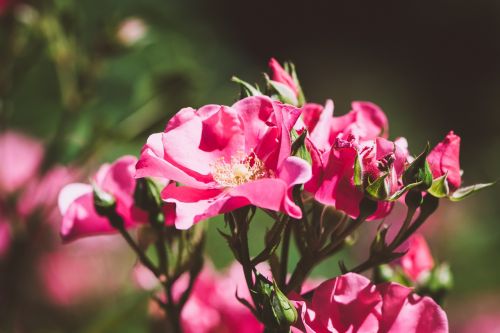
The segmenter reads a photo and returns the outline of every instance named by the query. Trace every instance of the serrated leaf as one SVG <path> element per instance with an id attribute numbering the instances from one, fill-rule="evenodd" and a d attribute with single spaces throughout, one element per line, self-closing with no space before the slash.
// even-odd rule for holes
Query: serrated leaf
<path id="1" fill-rule="evenodd" d="M 439 198 L 443 198 L 448 196 L 449 192 L 449 188 L 447 180 L 447 174 L 444 175 L 433 180 L 431 187 L 427 190 L 428 192 L 429 193 L 435 197 Z"/>
<path id="2" fill-rule="evenodd" d="M 389 191 L 388 186 L 385 180 L 387 179 L 388 173 L 386 173 L 378 178 L 372 183 L 368 185 L 365 189 L 365 193 L 371 198 L 377 200 L 383 200 L 387 199 Z"/>
<path id="3" fill-rule="evenodd" d="M 460 188 L 454 192 L 450 195 L 447 197 L 452 201 L 457 202 L 462 200 L 471 195 L 481 190 L 492 186 L 496 184 L 497 181 L 490 183 L 477 184 L 461 188 Z"/>

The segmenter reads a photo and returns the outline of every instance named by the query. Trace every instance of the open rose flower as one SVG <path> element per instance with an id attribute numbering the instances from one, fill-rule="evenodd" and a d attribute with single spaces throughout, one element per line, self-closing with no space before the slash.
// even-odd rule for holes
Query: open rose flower
<path id="1" fill-rule="evenodd" d="M 403 172 L 408 155 L 404 141 L 400 140 L 393 142 L 380 137 L 374 140 L 360 142 L 354 135 L 350 134 L 344 140 L 341 133 L 336 139 L 331 149 L 322 154 L 312 154 L 313 167 L 316 172 L 316 177 L 306 185 L 305 189 L 314 194 L 315 199 L 324 204 L 331 205 L 353 217 L 357 217 L 359 213 L 359 205 L 365 194 L 354 183 L 354 168 L 357 157 L 363 171 L 363 186 L 374 182 L 377 178 L 387 175 L 384 181 L 389 195 L 393 194 L 402 187 L 400 179 Z M 386 201 L 379 201 L 377 211 L 367 219 L 371 220 L 384 217 L 392 210 L 393 203 Z"/>
<path id="2" fill-rule="evenodd" d="M 415 234 L 408 240 L 408 250 L 406 254 L 399 259 L 399 264 L 407 276 L 414 281 L 417 281 L 421 275 L 425 273 L 430 271 L 434 266 L 434 261 L 429 248 L 425 239 L 421 234 Z"/>
<path id="3" fill-rule="evenodd" d="M 433 149 L 429 154 L 427 158 L 434 178 L 437 178 L 447 174 L 447 181 L 451 191 L 453 191 L 459 188 L 461 184 L 461 174 L 459 161 L 460 141 L 460 137 L 454 134 L 451 130 L 442 142 L 437 145 Z"/>
<path id="4" fill-rule="evenodd" d="M 116 231 L 110 224 L 106 218 L 101 216 L 95 211 L 92 186 L 88 184 L 76 183 L 66 185 L 59 194 L 59 208 L 63 218 L 61 229 L 61 235 L 64 241 L 70 241 L 80 237 L 112 233 Z M 132 156 L 125 156 L 120 158 L 111 164 L 103 164 L 93 178 L 95 185 L 105 192 L 112 195 L 116 201 L 116 211 L 123 219 L 126 228 L 148 221 L 145 213 L 134 206 L 134 200 L 133 196 L 136 182 L 134 176 L 137 159 Z"/>
<path id="5" fill-rule="evenodd" d="M 296 300 L 300 318 L 296 325 L 295 332 L 318 333 L 328 332 L 389 333 L 447 333 L 449 328 L 445 312 L 429 297 L 421 297 L 413 293 L 412 289 L 393 283 L 386 283 L 375 286 L 369 279 L 357 274 L 349 273 L 324 282 L 316 289 L 311 301 Z"/>
<path id="6" fill-rule="evenodd" d="M 185 229 L 200 221 L 250 204 L 267 209 L 284 212 L 295 218 L 300 218 L 302 213 L 299 207 L 293 202 L 291 192 L 294 185 L 304 183 L 311 178 L 311 169 L 308 163 L 297 157 L 291 156 L 291 139 L 290 132 L 300 114 L 300 109 L 274 101 L 264 96 L 252 96 L 239 101 L 232 106 L 208 105 L 196 110 L 189 108 L 182 109 L 170 120 L 164 132 L 151 135 L 142 151 L 137 167 L 136 177 L 159 177 L 182 183 L 181 187 L 172 182 L 162 193 L 162 197 L 166 202 L 175 203 L 175 224 L 177 228 Z"/>

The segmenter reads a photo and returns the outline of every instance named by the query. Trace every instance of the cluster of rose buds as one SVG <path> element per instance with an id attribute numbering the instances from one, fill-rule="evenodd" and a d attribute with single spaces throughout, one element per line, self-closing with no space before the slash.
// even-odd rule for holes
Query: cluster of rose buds
<path id="1" fill-rule="evenodd" d="M 410 153 L 405 138 L 389 139 L 387 117 L 377 105 L 369 102 L 353 102 L 351 112 L 334 118 L 332 100 L 324 105 L 307 103 L 293 65 L 288 63 L 283 68 L 276 60 L 270 59 L 271 76 L 265 76 L 265 88 L 254 86 L 238 78 L 232 79 L 241 86 L 241 98 L 231 106 L 213 105 L 182 109 L 169 121 L 162 133 L 151 134 L 138 157 L 126 156 L 101 167 L 89 184 L 71 184 L 60 193 L 60 207 L 64 218 L 61 233 L 65 242 L 81 237 L 116 232 L 121 234 L 136 253 L 140 262 L 155 278 L 162 291 L 153 293 L 154 301 L 165 311 L 168 327 L 172 332 L 190 331 L 183 320 L 190 307 L 200 301 L 199 320 L 230 316 L 219 307 L 220 300 L 197 299 L 199 290 L 207 279 L 203 270 L 204 220 L 224 214 L 227 231 L 220 231 L 241 267 L 248 293 L 232 289 L 232 293 L 263 326 L 267 332 L 448 332 L 447 316 L 439 305 L 452 280 L 447 264 L 436 265 L 423 239 L 413 235 L 438 206 L 439 199 L 458 201 L 491 184 L 480 184 L 462 188 L 459 161 L 460 138 L 452 132 L 432 150 L 428 146 L 414 158 Z M 310 273 L 317 264 L 356 242 L 354 235 L 366 221 L 379 220 L 387 216 L 397 202 L 407 205 L 407 214 L 392 240 L 386 235 L 390 226 L 381 225 L 370 247 L 366 260 L 353 267 L 338 262 L 343 275 L 332 278 L 304 293 Z M 274 221 L 264 237 L 260 252 L 250 253 L 248 233 L 258 209 Z M 289 253 L 292 239 L 300 255 L 295 267 L 289 271 Z M 374 282 L 359 274 L 374 269 Z M 146 249 L 153 245 L 156 251 L 154 259 Z M 216 320 L 213 327 L 231 327 Z M 139 226 L 137 238 L 128 231 Z M 261 267 L 265 261 L 270 269 L 263 274 Z"/>

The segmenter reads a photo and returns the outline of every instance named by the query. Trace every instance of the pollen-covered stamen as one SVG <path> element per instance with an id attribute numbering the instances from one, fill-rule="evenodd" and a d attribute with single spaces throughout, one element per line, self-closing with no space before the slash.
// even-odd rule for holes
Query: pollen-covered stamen
<path id="1" fill-rule="evenodd" d="M 253 152 L 248 155 L 243 153 L 239 153 L 234 156 L 232 156 L 230 161 L 226 162 L 224 158 L 220 159 L 212 165 L 212 175 L 214 180 L 220 185 L 224 187 L 233 187 L 255 180 L 268 177 L 272 177 L 273 173 L 269 169 L 268 171 L 263 163 Z"/>

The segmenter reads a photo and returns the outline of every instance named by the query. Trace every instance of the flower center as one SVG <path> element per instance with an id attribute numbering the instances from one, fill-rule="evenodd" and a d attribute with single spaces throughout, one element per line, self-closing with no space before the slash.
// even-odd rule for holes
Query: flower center
<path id="1" fill-rule="evenodd" d="M 212 175 L 214 180 L 220 185 L 224 187 L 233 187 L 255 180 L 272 176 L 272 172 L 267 170 L 263 162 L 252 152 L 248 156 L 242 153 L 238 153 L 234 156 L 232 156 L 230 162 L 226 162 L 224 158 L 221 158 L 212 165 Z"/>

